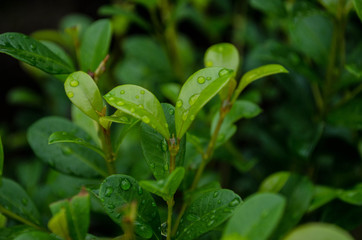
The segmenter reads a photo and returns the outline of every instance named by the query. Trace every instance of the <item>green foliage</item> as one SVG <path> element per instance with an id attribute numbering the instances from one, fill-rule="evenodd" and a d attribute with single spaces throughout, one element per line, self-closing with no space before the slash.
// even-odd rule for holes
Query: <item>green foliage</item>
<path id="1" fill-rule="evenodd" d="M 1 184 L 3 172 L 4 158 L 4 153 L 3 146 L 2 142 L 1 137 L 0 135 L 0 184 Z"/>
<path id="2" fill-rule="evenodd" d="M 299 227 L 293 231 L 285 238 L 283 239 L 288 240 L 299 240 L 306 239 L 315 240 L 320 239 L 341 240 L 351 240 L 353 239 L 347 232 L 340 228 L 332 225 L 331 224 L 319 223 L 309 223 L 311 224 L 306 224 Z"/>

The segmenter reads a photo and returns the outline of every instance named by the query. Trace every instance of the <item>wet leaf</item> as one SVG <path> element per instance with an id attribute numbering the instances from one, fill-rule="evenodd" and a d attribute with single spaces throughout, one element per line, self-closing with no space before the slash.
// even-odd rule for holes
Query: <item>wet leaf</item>
<path id="1" fill-rule="evenodd" d="M 21 234 L 15 238 L 13 239 L 16 240 L 58 240 L 60 239 L 56 236 L 55 235 L 44 232 L 38 231 L 33 231 L 29 232 Z"/>
<path id="2" fill-rule="evenodd" d="M 38 68 L 48 73 L 53 74 L 67 74 L 73 72 L 74 68 L 59 57 L 46 46 L 40 42 L 23 34 L 19 33 L 4 33 L 0 35 L 0 52 L 7 54 L 21 61 Z"/>
<path id="3" fill-rule="evenodd" d="M 162 135 L 146 124 L 142 122 L 141 127 L 141 143 L 143 154 L 151 171 L 156 179 L 159 180 L 166 178 L 169 174 L 169 166 L 170 156 L 167 141 Z M 175 116 L 174 118 L 175 109 L 171 104 L 162 103 L 161 105 L 165 114 L 166 119 L 170 133 L 175 135 Z M 181 140 L 179 144 L 179 150 L 176 156 L 175 162 L 176 167 L 179 166 L 183 166 L 185 154 L 186 146 L 186 135 Z"/>
<path id="4" fill-rule="evenodd" d="M 190 240 L 195 239 L 204 233 L 208 232 L 218 226 L 231 216 L 241 201 L 241 198 L 232 191 L 225 189 L 219 189 L 221 190 L 210 191 L 202 195 L 190 204 L 190 205 L 186 210 L 182 218 L 176 234 L 176 240 Z"/>
<path id="5" fill-rule="evenodd" d="M 132 202 L 136 202 L 138 207 L 137 212 L 137 218 L 135 224 L 135 232 L 140 236 L 148 239 L 152 237 L 155 239 L 161 239 L 161 234 L 158 229 L 161 224 L 159 215 L 156 204 L 150 193 L 142 189 L 134 178 L 126 175 L 117 174 L 107 177 L 101 185 L 99 192 L 99 196 L 107 213 L 116 224 L 121 224 L 124 213 L 124 208 Z"/>
<path id="6" fill-rule="evenodd" d="M 125 113 L 120 110 L 116 110 L 112 115 L 103 117 L 100 118 L 100 121 L 106 120 L 106 121 L 118 123 L 125 124 L 132 124 L 136 121 L 138 121 L 138 119 L 132 117 Z"/>
<path id="7" fill-rule="evenodd" d="M 258 193 L 247 198 L 244 203 L 237 208 L 225 228 L 222 239 L 228 239 L 230 235 L 234 237 L 239 237 L 239 239 L 258 240 L 262 240 L 267 239 L 277 225 L 283 214 L 286 202 L 284 198 L 278 194 L 266 193 Z"/>
<path id="8" fill-rule="evenodd" d="M 156 195 L 161 197 L 166 201 L 167 201 L 171 200 L 181 183 L 183 179 L 185 173 L 185 169 L 182 167 L 177 167 L 166 179 L 162 179 L 157 181 L 142 181 L 139 183 L 142 188 Z"/>
<path id="9" fill-rule="evenodd" d="M 352 240 L 354 239 L 348 232 L 337 226 L 331 224 L 323 223 L 309 223 L 300 226 L 288 234 L 283 240 L 306 240 L 304 239 L 313 240 L 319 240 L 323 239 L 334 240 Z"/>
<path id="10" fill-rule="evenodd" d="M 220 43 L 211 46 L 207 50 L 204 57 L 204 63 L 205 67 L 223 67 L 228 69 L 232 69 L 236 74 L 239 66 L 239 53 L 235 46 L 233 44 L 227 43 Z"/>
<path id="11" fill-rule="evenodd" d="M 102 19 L 96 21 L 89 26 L 85 31 L 84 35 L 81 40 L 80 53 L 80 61 L 81 69 L 86 72 L 90 71 L 94 72 L 105 57 L 108 53 L 111 40 L 112 32 L 112 27 L 110 21 L 107 19 Z"/>
<path id="12" fill-rule="evenodd" d="M 36 155 L 44 162 L 48 164 L 53 168 L 63 173 L 82 177 L 91 178 L 102 176 L 107 176 L 105 161 L 101 156 L 93 151 L 88 149 L 81 145 L 69 143 L 61 143 L 49 145 L 48 140 L 50 135 L 55 132 L 60 131 L 70 132 L 75 136 L 86 140 L 92 143 L 91 137 L 82 130 L 82 129 L 71 122 L 65 119 L 57 117 L 46 117 L 35 122 L 28 130 L 27 138 L 30 145 Z"/>
<path id="13" fill-rule="evenodd" d="M 233 76 L 234 72 L 225 68 L 219 67 L 203 68 L 192 75 L 191 75 L 182 87 L 176 103 L 175 115 L 176 133 L 178 139 L 181 139 L 194 120 L 197 114 L 205 104 L 211 100 L 229 81 Z"/>
<path id="14" fill-rule="evenodd" d="M 104 154 L 103 150 L 92 144 L 83 139 L 78 137 L 71 133 L 63 131 L 57 131 L 59 132 L 55 132 L 50 135 L 48 141 L 49 144 L 62 143 L 73 143 L 81 145 L 90 149 L 94 151 L 104 158 L 105 158 L 105 154 Z"/>
<path id="15" fill-rule="evenodd" d="M 114 88 L 108 93 L 104 97 L 109 104 L 114 107 L 142 121 L 158 131 L 162 135 L 167 139 L 171 138 L 170 137 L 168 127 L 162 107 L 157 98 L 149 91 L 141 87 L 134 85 L 130 85 L 122 85 Z"/>
<path id="16" fill-rule="evenodd" d="M 0 212 L 12 218 L 24 223 L 29 222 L 36 226 L 41 226 L 41 219 L 38 211 L 32 200 L 25 191 L 22 187 L 15 182 L 9 179 L 3 178 L 2 183 L 0 187 Z"/>
<path id="17" fill-rule="evenodd" d="M 94 81 L 89 75 L 84 72 L 78 71 L 70 74 L 64 84 L 64 87 L 67 95 L 71 102 L 76 106 L 84 113 L 98 122 L 99 114 L 97 113 L 101 113 L 103 109 L 103 101 L 100 93 L 98 87 Z"/>

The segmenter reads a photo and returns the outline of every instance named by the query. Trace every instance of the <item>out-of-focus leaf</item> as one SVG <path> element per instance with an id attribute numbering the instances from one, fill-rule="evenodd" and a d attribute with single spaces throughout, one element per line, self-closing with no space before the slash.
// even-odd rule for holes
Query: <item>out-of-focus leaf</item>
<path id="1" fill-rule="evenodd" d="M 231 69 L 236 73 L 237 73 L 239 65 L 239 53 L 235 46 L 229 43 L 221 43 L 210 46 L 207 50 L 204 57 L 204 63 L 205 67 L 222 67 L 226 68 Z"/>
<path id="2" fill-rule="evenodd" d="M 42 104 L 42 99 L 38 94 L 34 92 L 30 89 L 24 88 L 18 88 L 10 90 L 7 96 L 7 100 L 9 104 L 19 105 L 32 106 L 40 106 L 38 105 Z"/>
<path id="3" fill-rule="evenodd" d="M 347 190 L 341 192 L 338 197 L 343 201 L 351 204 L 361 206 L 362 204 L 362 186 L 357 187 L 353 189 Z"/>
<path id="4" fill-rule="evenodd" d="M 34 228 L 31 227 L 26 225 L 17 225 L 13 226 L 1 229 L 0 234 L 0 240 L 6 240 L 13 239 L 17 236 L 27 232 L 31 232 L 34 231 Z"/>
<path id="5" fill-rule="evenodd" d="M 15 238 L 13 239 L 16 240 L 59 240 L 59 238 L 55 235 L 44 232 L 38 231 L 32 231 L 30 232 L 29 232 L 21 234 Z"/>
<path id="6" fill-rule="evenodd" d="M 282 189 L 289 178 L 290 176 L 290 172 L 278 172 L 271 175 L 264 179 L 259 188 L 259 192 L 269 192 L 276 193 L 280 191 Z"/>
<path id="7" fill-rule="evenodd" d="M 181 88 L 180 84 L 174 83 L 167 83 L 162 85 L 161 86 L 161 91 L 163 95 L 167 98 L 174 104 L 175 104 L 177 100 L 177 95 L 178 97 Z"/>
<path id="8" fill-rule="evenodd" d="M 336 16 L 337 16 L 339 5 L 339 0 L 319 0 L 320 3 L 331 13 Z"/>
<path id="9" fill-rule="evenodd" d="M 338 126 L 342 126 L 354 129 L 361 129 L 362 127 L 362 98 L 356 98 L 334 110 L 330 111 L 327 117 L 328 122 L 330 122 L 330 123 Z"/>
<path id="10" fill-rule="evenodd" d="M 273 15 L 280 16 L 282 17 L 286 15 L 286 11 L 284 3 L 282 0 L 275 0 L 271 1 L 267 0 L 251 0 L 250 3 L 250 4 L 252 7 L 257 9 L 268 15 Z"/>
<path id="11" fill-rule="evenodd" d="M 7 221 L 6 215 L 5 217 L 1 212 L 0 214 L 0 229 L 5 228 Z M 1 240 L 1 235 L 0 238 Z"/>
<path id="12" fill-rule="evenodd" d="M 315 210 L 331 201 L 336 198 L 338 194 L 338 190 L 329 187 L 323 186 L 318 186 L 318 185 L 314 187 L 314 194 L 312 200 L 308 209 L 308 212 L 314 211 Z"/>
<path id="13" fill-rule="evenodd" d="M 40 42 L 44 45 L 55 54 L 60 58 L 66 63 L 74 69 L 75 69 L 73 61 L 69 55 L 65 52 L 65 50 L 55 43 L 49 41 L 41 40 Z"/>
<path id="14" fill-rule="evenodd" d="M 352 240 L 354 239 L 348 232 L 337 226 L 331 224 L 321 223 L 309 223 L 298 227 L 288 234 L 283 240 L 306 240 L 304 239 L 313 240 L 319 240 L 323 239 L 334 240 Z"/>
<path id="15" fill-rule="evenodd" d="M 356 11 L 358 15 L 362 22 L 362 0 L 353 0 Z"/>
<path id="16" fill-rule="evenodd" d="M 4 154 L 2 141 L 1 134 L 0 136 L 0 187 L 1 185 L 3 172 L 4 158 Z"/>

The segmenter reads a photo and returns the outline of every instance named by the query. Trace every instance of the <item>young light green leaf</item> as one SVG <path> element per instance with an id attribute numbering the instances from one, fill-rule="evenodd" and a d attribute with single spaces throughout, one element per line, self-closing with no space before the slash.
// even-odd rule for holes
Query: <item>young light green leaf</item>
<path id="1" fill-rule="evenodd" d="M 51 74 L 67 74 L 73 72 L 74 68 L 70 65 L 64 61 L 40 42 L 23 34 L 17 33 L 4 33 L 0 35 L 0 52 L 7 54 L 17 59 Z"/>
<path id="2" fill-rule="evenodd" d="M 161 197 L 166 201 L 170 201 L 177 190 L 183 179 L 185 173 L 185 169 L 182 167 L 177 167 L 166 179 L 162 179 L 158 181 L 142 181 L 139 183 L 141 187 L 148 191 Z"/>
<path id="3" fill-rule="evenodd" d="M 6 216 L 4 216 L 0 211 L 0 229 L 7 227 L 6 226 L 7 220 Z M 0 238 L 1 240 L 1 236 Z"/>
<path id="4" fill-rule="evenodd" d="M 102 61 L 106 56 L 109 50 L 111 40 L 112 32 L 112 27 L 110 21 L 107 19 L 102 19 L 97 21 L 92 24 L 87 28 L 81 41 L 80 52 L 80 61 L 81 69 L 86 72 L 90 71 L 94 72 Z"/>
<path id="5" fill-rule="evenodd" d="M 50 145 L 48 143 L 49 136 L 53 133 L 59 131 L 72 132 L 75 136 L 92 143 L 91 137 L 82 130 L 82 129 L 71 122 L 65 119 L 57 117 L 46 117 L 35 122 L 28 130 L 27 138 L 30 145 L 36 155 L 43 161 L 55 169 L 63 173 L 89 178 L 93 178 L 101 176 L 107 176 L 105 161 L 100 155 L 78 144 L 66 143 L 61 143 Z"/>
<path id="6" fill-rule="evenodd" d="M 280 73 L 288 73 L 288 71 L 282 66 L 278 64 L 268 64 L 270 65 L 265 65 L 254 69 L 249 71 L 243 75 L 237 88 L 233 96 L 232 102 L 235 102 L 238 97 L 240 94 L 245 88 L 247 86 L 251 83 L 261 78 L 272 75 Z"/>
<path id="7" fill-rule="evenodd" d="M 338 196 L 341 200 L 350 204 L 361 206 L 362 204 L 362 187 L 356 187 L 356 188 L 348 190 L 342 191 Z"/>
<path id="8" fill-rule="evenodd" d="M 64 84 L 65 91 L 68 97 L 74 105 L 75 105 L 83 112 L 94 120 L 98 121 L 99 117 L 99 113 L 101 113 L 103 109 L 103 101 L 100 93 L 98 87 L 94 81 L 88 74 L 84 72 L 78 71 L 70 74 Z"/>
<path id="9" fill-rule="evenodd" d="M 314 194 L 312 200 L 308 209 L 308 212 L 311 212 L 326 204 L 331 201 L 337 197 L 339 191 L 337 189 L 329 188 L 331 187 L 321 186 L 318 185 L 314 187 Z"/>
<path id="10" fill-rule="evenodd" d="M 228 218 L 232 215 L 236 208 L 241 202 L 241 198 L 231 190 L 223 189 L 214 191 L 210 191 L 204 194 L 193 202 L 190 205 L 186 210 L 182 218 L 178 229 L 176 235 L 176 240 L 192 240 L 209 231 L 220 225 L 222 223 Z"/>
<path id="11" fill-rule="evenodd" d="M 239 65 L 239 53 L 237 49 L 233 44 L 227 43 L 220 43 L 211 46 L 207 50 L 204 57 L 204 63 L 205 67 L 222 67 L 226 68 L 231 69 L 236 73 L 238 69 Z"/>
<path id="12" fill-rule="evenodd" d="M 30 232 L 29 232 L 21 234 L 15 238 L 13 239 L 16 240 L 58 240 L 60 239 L 56 236 L 55 235 L 40 231 L 32 231 Z"/>
<path id="13" fill-rule="evenodd" d="M 25 191 L 22 187 L 15 182 L 9 179 L 3 178 L 0 187 L 0 212 L 8 216 L 9 217 L 31 226 L 37 227 L 41 226 L 41 219 L 38 211 L 32 200 Z"/>
<path id="14" fill-rule="evenodd" d="M 151 238 L 153 236 L 154 239 L 161 239 L 161 234 L 159 230 L 160 220 L 156 204 L 151 195 L 140 187 L 135 179 L 126 175 L 116 174 L 118 175 L 112 175 L 105 179 L 101 185 L 99 192 L 99 196 L 107 213 L 116 224 L 121 224 L 122 218 L 124 214 L 123 209 L 124 207 L 134 201 L 138 203 L 137 216 L 135 224 L 135 232 L 140 236 L 147 239 Z"/>
<path id="15" fill-rule="evenodd" d="M 304 239 L 313 240 L 319 240 L 323 239 L 334 240 L 352 240 L 354 239 L 348 232 L 341 228 L 335 225 L 324 223 L 309 223 L 298 227 L 288 234 L 283 240 L 306 240 Z"/>
<path id="16" fill-rule="evenodd" d="M 290 172 L 279 172 L 272 174 L 264 179 L 259 188 L 259 192 L 269 192 L 276 193 L 280 191 L 282 189 L 289 178 L 290 176 Z"/>
<path id="17" fill-rule="evenodd" d="M 4 154 L 2 140 L 0 135 L 0 185 L 1 185 L 3 170 L 4 158 Z"/>
<path id="18" fill-rule="evenodd" d="M 168 127 L 163 110 L 161 105 L 155 96 L 149 91 L 141 87 L 134 85 L 122 85 L 112 89 L 109 93 L 107 93 L 104 97 L 109 104 L 114 107 L 136 118 L 141 120 L 155 129 L 163 136 L 167 139 L 171 138 L 170 137 Z"/>
<path id="19" fill-rule="evenodd" d="M 257 240 L 263 240 L 267 239 L 277 225 L 283 213 L 286 202 L 282 196 L 270 193 L 258 193 L 246 199 L 244 203 L 237 208 L 224 230 L 223 236 L 222 240 L 230 238 L 228 236 L 239 237 L 240 239 Z"/>
<path id="20" fill-rule="evenodd" d="M 356 11 L 361 21 L 362 21 L 362 0 L 353 0 Z"/>
<path id="21" fill-rule="evenodd" d="M 92 144 L 83 139 L 78 137 L 71 133 L 63 131 L 57 131 L 59 132 L 55 132 L 50 135 L 48 141 L 49 144 L 62 143 L 73 143 L 81 145 L 90 149 L 94 151 L 100 155 L 104 158 L 105 158 L 105 154 L 104 154 L 103 150 Z"/>
<path id="22" fill-rule="evenodd" d="M 127 114 L 120 110 L 116 110 L 112 115 L 103 117 L 100 118 L 100 121 L 106 120 L 106 121 L 118 123 L 125 124 L 132 124 L 136 121 L 138 121 L 138 119 L 131 117 Z"/>
<path id="23" fill-rule="evenodd" d="M 221 67 L 211 67 L 202 69 L 190 76 L 181 89 L 180 93 L 176 102 L 175 118 L 176 130 L 177 139 L 181 139 L 188 129 L 195 118 L 200 109 L 226 85 L 234 74 L 234 72 L 225 68 Z"/>
<path id="24" fill-rule="evenodd" d="M 67 221 L 66 210 L 67 209 L 63 208 L 56 213 L 52 215 L 54 216 L 50 219 L 48 223 L 48 227 L 51 231 L 53 233 L 57 235 L 62 237 L 64 239 L 70 239 L 69 231 Z"/>
<path id="25" fill-rule="evenodd" d="M 158 180 L 166 178 L 169 174 L 169 163 L 170 157 L 167 140 L 159 133 L 152 128 L 146 124 L 142 123 L 141 126 L 141 144 L 143 153 L 148 165 L 154 176 Z M 165 114 L 166 119 L 170 133 L 175 135 L 175 121 L 174 115 L 175 109 L 171 104 L 162 103 L 161 105 Z M 176 166 L 183 166 L 184 159 L 186 147 L 186 136 L 184 136 L 179 143 L 179 150 L 176 156 L 175 163 L 176 161 Z"/>

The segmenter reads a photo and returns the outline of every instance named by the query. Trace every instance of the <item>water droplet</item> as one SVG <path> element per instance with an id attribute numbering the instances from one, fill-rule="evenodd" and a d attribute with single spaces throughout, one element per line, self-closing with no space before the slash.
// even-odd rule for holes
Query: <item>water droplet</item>
<path id="1" fill-rule="evenodd" d="M 140 94 L 144 95 L 142 94 L 145 94 L 145 92 L 146 91 L 142 90 L 141 89 Z"/>
<path id="2" fill-rule="evenodd" d="M 69 98 L 70 98 L 74 97 L 74 93 L 71 91 L 67 92 L 68 99 Z"/>
<path id="3" fill-rule="evenodd" d="M 121 119 L 119 120 L 126 122 L 128 122 L 129 121 L 127 117 L 123 116 L 119 118 Z"/>
<path id="4" fill-rule="evenodd" d="M 23 200 L 21 200 L 23 205 L 25 205 L 26 206 L 28 202 L 28 199 L 24 198 L 21 199 Z"/>
<path id="5" fill-rule="evenodd" d="M 229 73 L 229 70 L 225 69 L 223 69 L 219 71 L 218 75 L 221 77 Z"/>
<path id="6" fill-rule="evenodd" d="M 164 165 L 164 170 L 167 171 L 169 170 L 169 165 L 167 164 Z"/>
<path id="7" fill-rule="evenodd" d="M 33 50 L 37 49 L 35 48 L 37 47 L 32 44 L 30 46 L 30 48 Z"/>
<path id="8" fill-rule="evenodd" d="M 141 202 L 142 206 L 143 205 L 145 204 L 145 200 L 143 199 Z"/>
<path id="9" fill-rule="evenodd" d="M 165 236 L 166 238 L 167 236 L 167 222 L 165 222 L 161 224 L 161 235 Z"/>
<path id="10" fill-rule="evenodd" d="M 174 115 L 174 111 L 175 113 L 174 109 L 170 108 L 172 109 L 169 109 L 169 113 L 170 115 Z"/>
<path id="11" fill-rule="evenodd" d="M 125 92 L 126 91 L 122 90 L 121 89 L 120 94 L 125 94 Z"/>
<path id="12" fill-rule="evenodd" d="M 125 178 L 125 180 L 124 178 L 121 182 L 121 188 L 126 191 L 130 189 L 131 185 L 131 184 L 129 180 Z"/>
<path id="13" fill-rule="evenodd" d="M 188 214 L 186 217 L 187 220 L 191 222 L 192 222 L 196 221 L 200 219 L 200 217 L 193 214 Z"/>
<path id="14" fill-rule="evenodd" d="M 156 212 L 152 212 L 151 216 L 153 219 L 156 215 Z"/>
<path id="15" fill-rule="evenodd" d="M 136 95 L 135 98 L 138 99 L 139 99 L 139 95 Z"/>
<path id="16" fill-rule="evenodd" d="M 184 112 L 182 116 L 182 120 L 185 121 L 187 120 L 188 112 L 187 110 L 186 112 Z"/>
<path id="17" fill-rule="evenodd" d="M 80 84 L 79 83 L 77 80 L 74 80 L 70 81 L 70 86 L 75 87 L 76 87 Z"/>
<path id="18" fill-rule="evenodd" d="M 143 190 L 139 185 L 138 190 L 138 194 L 141 195 L 143 194 Z"/>
<path id="19" fill-rule="evenodd" d="M 132 108 L 129 110 L 133 113 L 136 111 L 134 110 L 136 109 Z"/>
<path id="20" fill-rule="evenodd" d="M 200 85 L 201 84 L 205 83 L 205 77 L 201 76 L 199 77 L 198 77 L 197 81 Z"/>
<path id="21" fill-rule="evenodd" d="M 178 106 L 178 108 L 182 106 L 183 104 L 182 100 L 180 98 L 178 101 L 177 99 L 176 106 L 177 108 Z"/>
<path id="22" fill-rule="evenodd" d="M 219 193 L 218 191 L 215 191 L 213 195 L 214 198 L 218 197 Z"/>
<path id="23" fill-rule="evenodd" d="M 150 166 L 153 170 L 155 168 L 155 164 L 154 163 L 150 163 Z"/>
<path id="24" fill-rule="evenodd" d="M 15 38 L 13 36 L 9 36 L 10 40 L 11 39 Z"/>
<path id="25" fill-rule="evenodd" d="M 121 106 L 123 106 L 125 103 L 122 101 L 118 101 L 116 104 L 116 105 Z"/>
<path id="26" fill-rule="evenodd" d="M 110 209 L 114 209 L 115 207 L 115 205 L 111 204 L 109 204 L 108 207 Z"/>
<path id="27" fill-rule="evenodd" d="M 210 77 L 206 77 L 206 80 L 210 81 L 212 78 Z"/>
<path id="28" fill-rule="evenodd" d="M 67 132 L 64 132 L 63 130 L 62 134 L 63 136 L 67 135 Z"/>
<path id="29" fill-rule="evenodd" d="M 190 118 L 191 122 L 192 121 L 195 119 L 195 115 L 191 115 Z"/>
<path id="30" fill-rule="evenodd" d="M 215 215 L 211 215 L 210 218 L 210 219 L 214 220 L 212 219 L 215 219 Z"/>
<path id="31" fill-rule="evenodd" d="M 154 207 L 156 207 L 156 203 L 154 202 L 153 202 L 150 204 Z"/>
<path id="32" fill-rule="evenodd" d="M 200 95 L 201 94 L 196 94 L 192 95 L 189 99 L 189 104 L 192 105 L 196 102 Z"/>
<path id="33" fill-rule="evenodd" d="M 111 195 L 113 192 L 114 191 L 112 187 L 107 187 L 106 189 L 105 196 L 107 197 L 111 196 Z"/>
<path id="34" fill-rule="evenodd" d="M 207 66 L 205 67 L 212 67 L 213 66 L 213 62 L 211 61 L 207 61 L 205 65 Z"/>
<path id="35" fill-rule="evenodd" d="M 62 146 L 62 150 L 63 154 L 68 155 L 72 154 L 74 152 L 68 147 L 64 146 L 63 148 Z"/>
<path id="36" fill-rule="evenodd" d="M 232 212 L 231 209 L 227 208 L 224 208 L 224 212 L 228 213 Z"/>
<path id="37" fill-rule="evenodd" d="M 143 116 L 142 119 L 143 122 L 147 124 L 148 122 L 149 124 L 150 120 L 147 116 Z"/>
<path id="38" fill-rule="evenodd" d="M 209 226 L 209 227 L 214 224 L 214 222 L 216 221 L 212 220 L 208 222 L 207 226 Z"/>
<path id="39" fill-rule="evenodd" d="M 139 104 L 138 107 L 142 109 L 145 107 L 141 104 Z"/>
<path id="40" fill-rule="evenodd" d="M 231 207 L 236 207 L 238 204 L 239 206 L 240 200 L 239 198 L 236 198 L 230 202 L 229 205 Z"/>
<path id="41" fill-rule="evenodd" d="M 168 146 L 167 142 L 165 138 L 163 138 L 163 140 L 161 142 L 161 149 L 163 152 L 167 152 L 168 148 Z"/>
<path id="42" fill-rule="evenodd" d="M 217 50 L 220 52 L 222 52 L 224 48 L 222 46 L 218 46 Z"/>
<path id="43" fill-rule="evenodd" d="M 109 97 L 108 100 L 110 101 L 114 101 L 116 99 L 113 97 Z"/>

